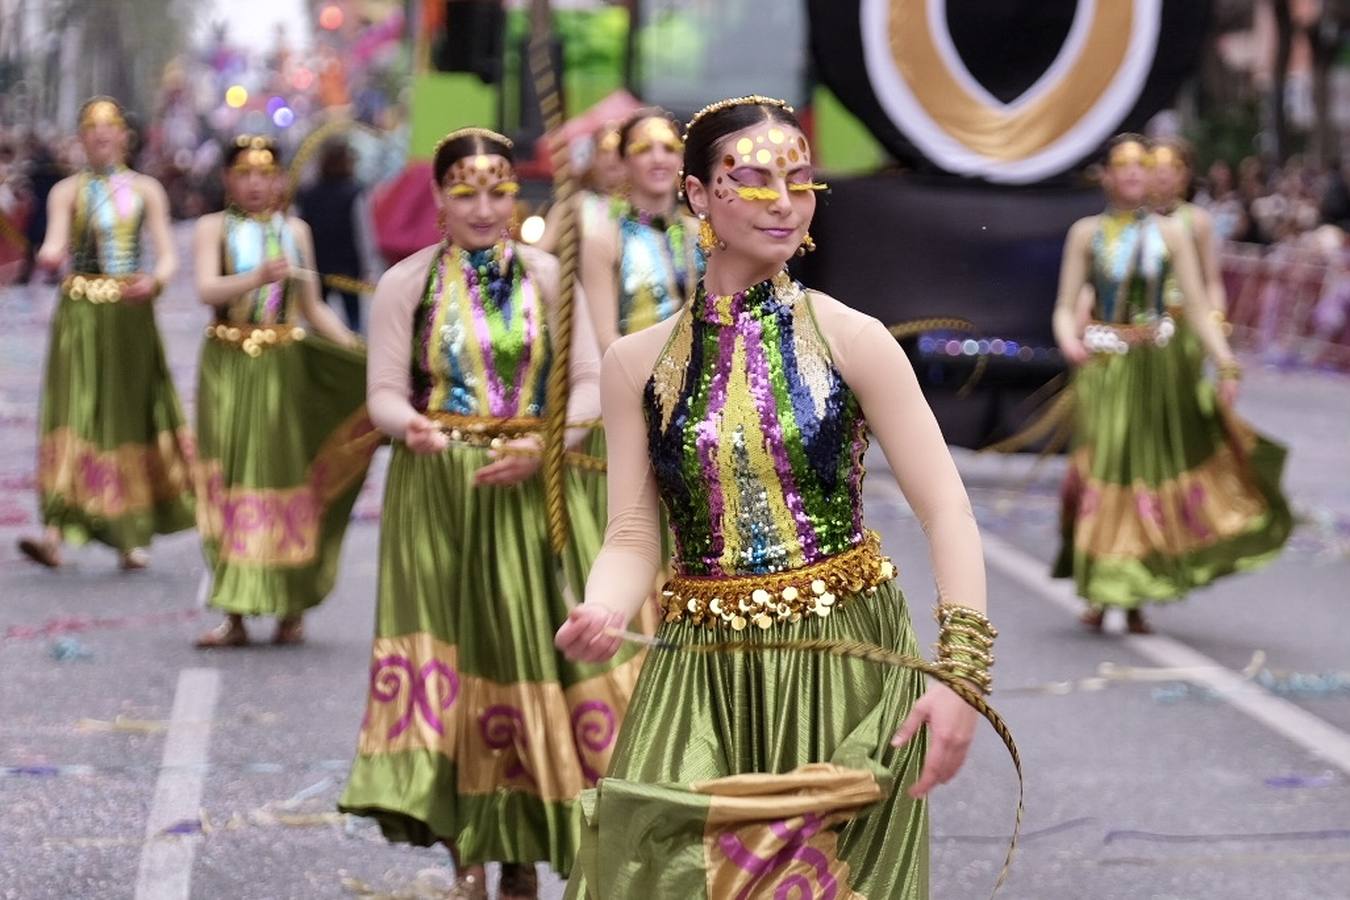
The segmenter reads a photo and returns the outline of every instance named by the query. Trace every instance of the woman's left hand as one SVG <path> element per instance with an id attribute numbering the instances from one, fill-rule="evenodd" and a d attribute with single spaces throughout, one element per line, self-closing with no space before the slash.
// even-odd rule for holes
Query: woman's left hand
<path id="1" fill-rule="evenodd" d="M 917 702 L 892 739 L 892 746 L 899 747 L 914 737 L 922 726 L 927 725 L 930 735 L 924 766 L 919 778 L 908 790 L 909 796 L 916 799 L 924 797 L 937 785 L 944 784 L 956 776 L 964 762 L 978 722 L 978 713 L 949 688 L 935 681 Z"/>
<path id="2" fill-rule="evenodd" d="M 1239 380 L 1231 378 L 1221 378 L 1218 382 L 1218 396 L 1223 405 L 1230 408 L 1234 406 L 1237 400 L 1239 392 Z"/>
<path id="3" fill-rule="evenodd" d="M 501 449 L 492 449 L 489 454 L 493 461 L 475 472 L 475 485 L 487 485 L 508 486 L 520 483 L 533 476 L 542 466 L 542 442 L 536 437 L 528 437 L 506 442 Z M 529 450 L 529 454 L 502 452 L 510 449 Z"/>

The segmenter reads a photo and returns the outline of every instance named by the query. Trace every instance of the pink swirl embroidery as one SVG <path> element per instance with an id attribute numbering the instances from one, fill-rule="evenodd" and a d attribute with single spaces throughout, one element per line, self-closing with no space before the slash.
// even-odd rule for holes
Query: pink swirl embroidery
<path id="1" fill-rule="evenodd" d="M 816 886 L 805 875 L 793 873 L 778 883 L 773 895 L 774 900 L 787 900 L 794 891 L 800 900 L 835 900 L 838 894 L 838 882 L 829 870 L 829 858 L 822 852 L 807 845 L 807 841 L 822 829 L 823 822 L 819 816 L 809 813 L 802 817 L 800 826 L 790 827 L 786 821 L 771 823 L 770 828 L 776 836 L 784 840 L 784 847 L 770 858 L 760 857 L 746 847 L 739 837 L 732 831 L 723 832 L 718 838 L 719 847 L 733 864 L 755 877 L 736 894 L 736 900 L 747 900 L 757 894 L 766 881 L 793 861 L 802 861 L 814 870 Z"/>
<path id="2" fill-rule="evenodd" d="M 604 701 L 594 700 L 579 704 L 571 714 L 572 733 L 583 775 L 589 785 L 595 785 L 604 774 L 592 767 L 587 760 L 587 751 L 599 754 L 612 747 L 617 731 L 617 721 L 613 709 Z"/>
<path id="3" fill-rule="evenodd" d="M 415 713 L 438 734 L 445 735 L 441 715 L 453 705 L 459 693 L 459 679 L 454 670 L 444 661 L 433 659 L 428 661 L 417 671 L 409 658 L 399 655 L 390 655 L 377 660 L 371 667 L 370 694 L 373 700 L 383 703 L 396 702 L 406 695 L 406 707 L 387 735 L 388 740 L 396 739 L 410 727 Z"/>
<path id="4" fill-rule="evenodd" d="M 507 705 L 495 705 L 486 709 L 479 718 L 480 733 L 484 742 L 490 749 L 499 751 L 511 749 L 515 751 L 515 761 L 508 764 L 504 774 L 508 778 L 522 777 L 535 784 L 535 778 L 525 765 L 523 751 L 529 747 L 523 712 L 518 708 Z"/>
<path id="5" fill-rule="evenodd" d="M 1198 483 L 1193 483 L 1182 500 L 1181 514 L 1183 521 L 1188 529 L 1198 538 L 1204 539 L 1210 537 L 1212 533 L 1205 519 L 1203 508 L 1206 497 L 1205 487 Z"/>

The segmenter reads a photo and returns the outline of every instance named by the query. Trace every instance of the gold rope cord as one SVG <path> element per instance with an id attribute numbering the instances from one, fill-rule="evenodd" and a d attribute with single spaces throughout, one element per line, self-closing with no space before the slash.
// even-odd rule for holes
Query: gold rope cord
<path id="1" fill-rule="evenodd" d="M 557 131 L 564 121 L 561 99 L 551 57 L 551 10 L 548 0 L 534 0 L 532 7 L 532 32 L 529 50 L 530 66 L 543 115 L 545 131 L 556 135 L 551 154 L 554 176 L 554 202 L 563 210 L 559 224 L 561 239 L 557 249 L 560 271 L 557 323 L 551 338 L 552 360 L 546 396 L 546 419 L 543 468 L 550 540 L 554 554 L 561 558 L 566 546 L 569 525 L 564 495 L 565 434 L 568 394 L 568 369 L 572 331 L 573 302 L 578 260 L 577 210 L 571 201 L 575 190 L 568 144 Z"/>
<path id="2" fill-rule="evenodd" d="M 928 331 L 952 331 L 973 334 L 978 333 L 973 322 L 962 317 L 930 317 L 895 324 L 887 327 L 890 333 L 898 342 L 913 337 Z M 972 374 L 957 392 L 957 398 L 963 398 L 968 396 L 983 376 L 988 366 L 988 354 L 978 354 Z"/>

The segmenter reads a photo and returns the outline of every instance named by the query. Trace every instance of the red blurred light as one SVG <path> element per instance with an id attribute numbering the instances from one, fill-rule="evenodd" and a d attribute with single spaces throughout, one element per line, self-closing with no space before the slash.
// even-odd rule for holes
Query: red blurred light
<path id="1" fill-rule="evenodd" d="M 315 78 L 314 74 L 309 68 L 300 67 L 295 70 L 292 75 L 292 84 L 298 90 L 304 91 L 309 89 L 313 85 Z"/>
<path id="2" fill-rule="evenodd" d="M 344 19 L 344 15 L 342 9 L 336 5 L 327 5 L 321 11 L 319 17 L 319 23 L 321 27 L 326 30 L 336 30 L 342 26 Z"/>

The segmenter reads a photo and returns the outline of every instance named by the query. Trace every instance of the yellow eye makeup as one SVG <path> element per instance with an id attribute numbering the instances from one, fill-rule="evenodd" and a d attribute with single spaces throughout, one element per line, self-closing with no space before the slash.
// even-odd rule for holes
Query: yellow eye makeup
<path id="1" fill-rule="evenodd" d="M 735 192 L 741 199 L 749 201 L 777 201 L 781 196 L 780 192 L 771 188 L 754 186 L 743 186 L 735 189 Z"/>
<path id="2" fill-rule="evenodd" d="M 520 187 L 519 182 L 508 180 L 501 182 L 493 187 L 493 193 L 504 196 L 514 196 L 518 195 L 520 191 Z"/>
<path id="3" fill-rule="evenodd" d="M 789 190 L 794 192 L 823 191 L 830 189 L 827 183 L 805 182 L 803 183 L 790 183 L 788 186 Z"/>
<path id="4" fill-rule="evenodd" d="M 447 196 L 454 198 L 471 197 L 477 195 L 477 189 L 470 184 L 452 184 L 447 190 Z"/>
<path id="5" fill-rule="evenodd" d="M 662 118 L 650 118 L 640 124 L 634 129 L 626 146 L 626 152 L 630 155 L 638 155 L 648 151 L 658 144 L 673 153 L 680 153 L 683 149 L 683 144 L 668 121 Z"/>

